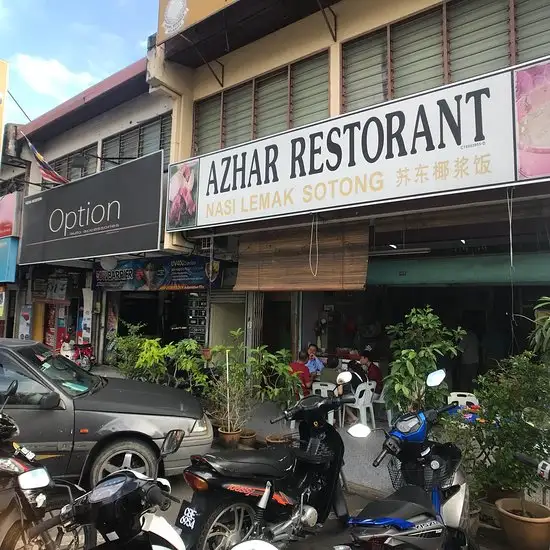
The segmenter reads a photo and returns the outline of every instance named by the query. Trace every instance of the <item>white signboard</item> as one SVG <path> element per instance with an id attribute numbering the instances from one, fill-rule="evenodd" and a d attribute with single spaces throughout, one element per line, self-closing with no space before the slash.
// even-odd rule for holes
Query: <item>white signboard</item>
<path id="1" fill-rule="evenodd" d="M 171 166 L 167 222 L 167 231 L 211 226 L 390 201 L 423 196 L 469 190 L 516 181 L 513 90 L 510 71 L 435 90 L 413 97 L 388 103 L 217 152 Z"/>

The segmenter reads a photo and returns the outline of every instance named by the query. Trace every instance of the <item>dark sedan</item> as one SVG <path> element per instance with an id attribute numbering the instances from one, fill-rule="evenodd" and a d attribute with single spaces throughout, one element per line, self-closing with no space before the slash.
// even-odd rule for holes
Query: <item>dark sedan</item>
<path id="1" fill-rule="evenodd" d="M 84 465 L 87 478 L 93 483 L 105 475 L 122 467 L 130 467 L 147 475 L 153 472 L 161 443 L 166 433 L 172 429 L 183 429 L 186 434 L 183 445 L 178 453 L 169 457 L 161 467 L 165 476 L 181 473 L 193 454 L 203 454 L 210 448 L 213 436 L 212 427 L 197 399 L 186 391 L 134 381 L 96 376 L 81 369 L 68 359 L 54 353 L 43 344 L 27 340 L 0 339 L 0 392 L 5 391 L 12 380 L 18 380 L 18 393 L 7 402 L 5 410 L 18 423 L 21 433 L 18 439 L 42 459 L 52 475 L 78 479 Z"/>

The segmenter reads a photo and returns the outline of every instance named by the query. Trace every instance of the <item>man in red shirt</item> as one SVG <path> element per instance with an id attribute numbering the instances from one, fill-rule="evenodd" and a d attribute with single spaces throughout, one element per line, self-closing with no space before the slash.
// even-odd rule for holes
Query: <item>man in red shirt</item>
<path id="1" fill-rule="evenodd" d="M 291 363 L 290 368 L 292 372 L 297 373 L 301 383 L 302 391 L 302 395 L 305 397 L 309 395 L 312 383 L 309 369 L 306 364 L 309 358 L 307 353 L 304 351 L 300 351 L 298 356 L 298 360 Z"/>
<path id="2" fill-rule="evenodd" d="M 376 382 L 375 392 L 373 396 L 373 400 L 378 400 L 382 392 L 383 386 L 383 377 L 380 368 L 370 360 L 369 353 L 366 349 L 365 351 L 361 352 L 360 361 L 362 368 L 366 372 L 368 380 Z"/>

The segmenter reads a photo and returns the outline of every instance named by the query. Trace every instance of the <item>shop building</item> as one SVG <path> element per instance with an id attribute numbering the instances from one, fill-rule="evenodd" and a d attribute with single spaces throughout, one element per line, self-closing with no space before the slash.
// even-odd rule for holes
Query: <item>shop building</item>
<path id="1" fill-rule="evenodd" d="M 410 307 L 431 304 L 448 325 L 466 324 L 488 343 L 481 351 L 495 358 L 522 346 L 534 300 L 548 291 L 550 242 L 546 219 L 549 201 L 550 156 L 539 123 L 550 116 L 550 62 L 544 57 L 550 50 L 550 23 L 541 0 L 360 1 L 303 1 L 291 6 L 274 1 L 188 2 L 179 19 L 170 1 L 160 0 L 157 46 L 148 53 L 148 80 L 152 88 L 170 89 L 174 99 L 174 127 L 170 175 L 166 242 L 182 238 L 215 244 L 237 241 L 237 274 L 233 292 L 236 300 L 247 297 L 240 322 L 249 332 L 249 342 L 297 349 L 315 341 L 330 354 L 375 344 L 379 355 L 387 356 L 383 326 L 401 319 Z M 209 331 L 221 333 L 239 321 L 227 302 L 227 317 L 217 311 L 218 325 Z M 191 200 L 183 204 L 169 200 L 183 187 L 191 191 Z"/>

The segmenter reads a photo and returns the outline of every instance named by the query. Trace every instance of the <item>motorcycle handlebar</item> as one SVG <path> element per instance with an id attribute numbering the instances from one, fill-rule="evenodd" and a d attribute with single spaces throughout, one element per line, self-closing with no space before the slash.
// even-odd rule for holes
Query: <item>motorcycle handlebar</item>
<path id="1" fill-rule="evenodd" d="M 381 463 L 388 453 L 389 452 L 385 449 L 383 449 L 373 462 L 373 467 L 378 467 Z"/>
<path id="2" fill-rule="evenodd" d="M 355 396 L 353 395 L 346 395 L 339 398 L 339 403 L 344 404 L 351 404 L 355 403 Z"/>
<path id="3" fill-rule="evenodd" d="M 156 505 L 160 507 L 163 511 L 167 510 L 170 506 L 169 500 L 163 491 L 157 485 L 153 485 L 147 492 L 146 497 L 148 502 L 152 505 Z"/>
<path id="4" fill-rule="evenodd" d="M 282 420 L 285 420 L 286 418 L 286 411 L 281 415 L 272 419 L 270 419 L 270 424 L 274 424 Z"/>
<path id="5" fill-rule="evenodd" d="M 458 406 L 458 403 L 456 402 L 452 402 L 454 403 L 451 403 L 438 409 L 437 410 L 437 414 L 442 414 L 446 412 L 450 411 L 454 409 Z"/>
<path id="6" fill-rule="evenodd" d="M 522 453 L 516 453 L 515 456 L 516 460 L 530 466 L 537 467 L 538 467 L 539 463 L 540 462 L 536 459 Z"/>
<path id="7" fill-rule="evenodd" d="M 46 531 L 61 524 L 63 520 L 61 513 L 40 523 L 31 527 L 27 533 L 30 541 Z"/>

